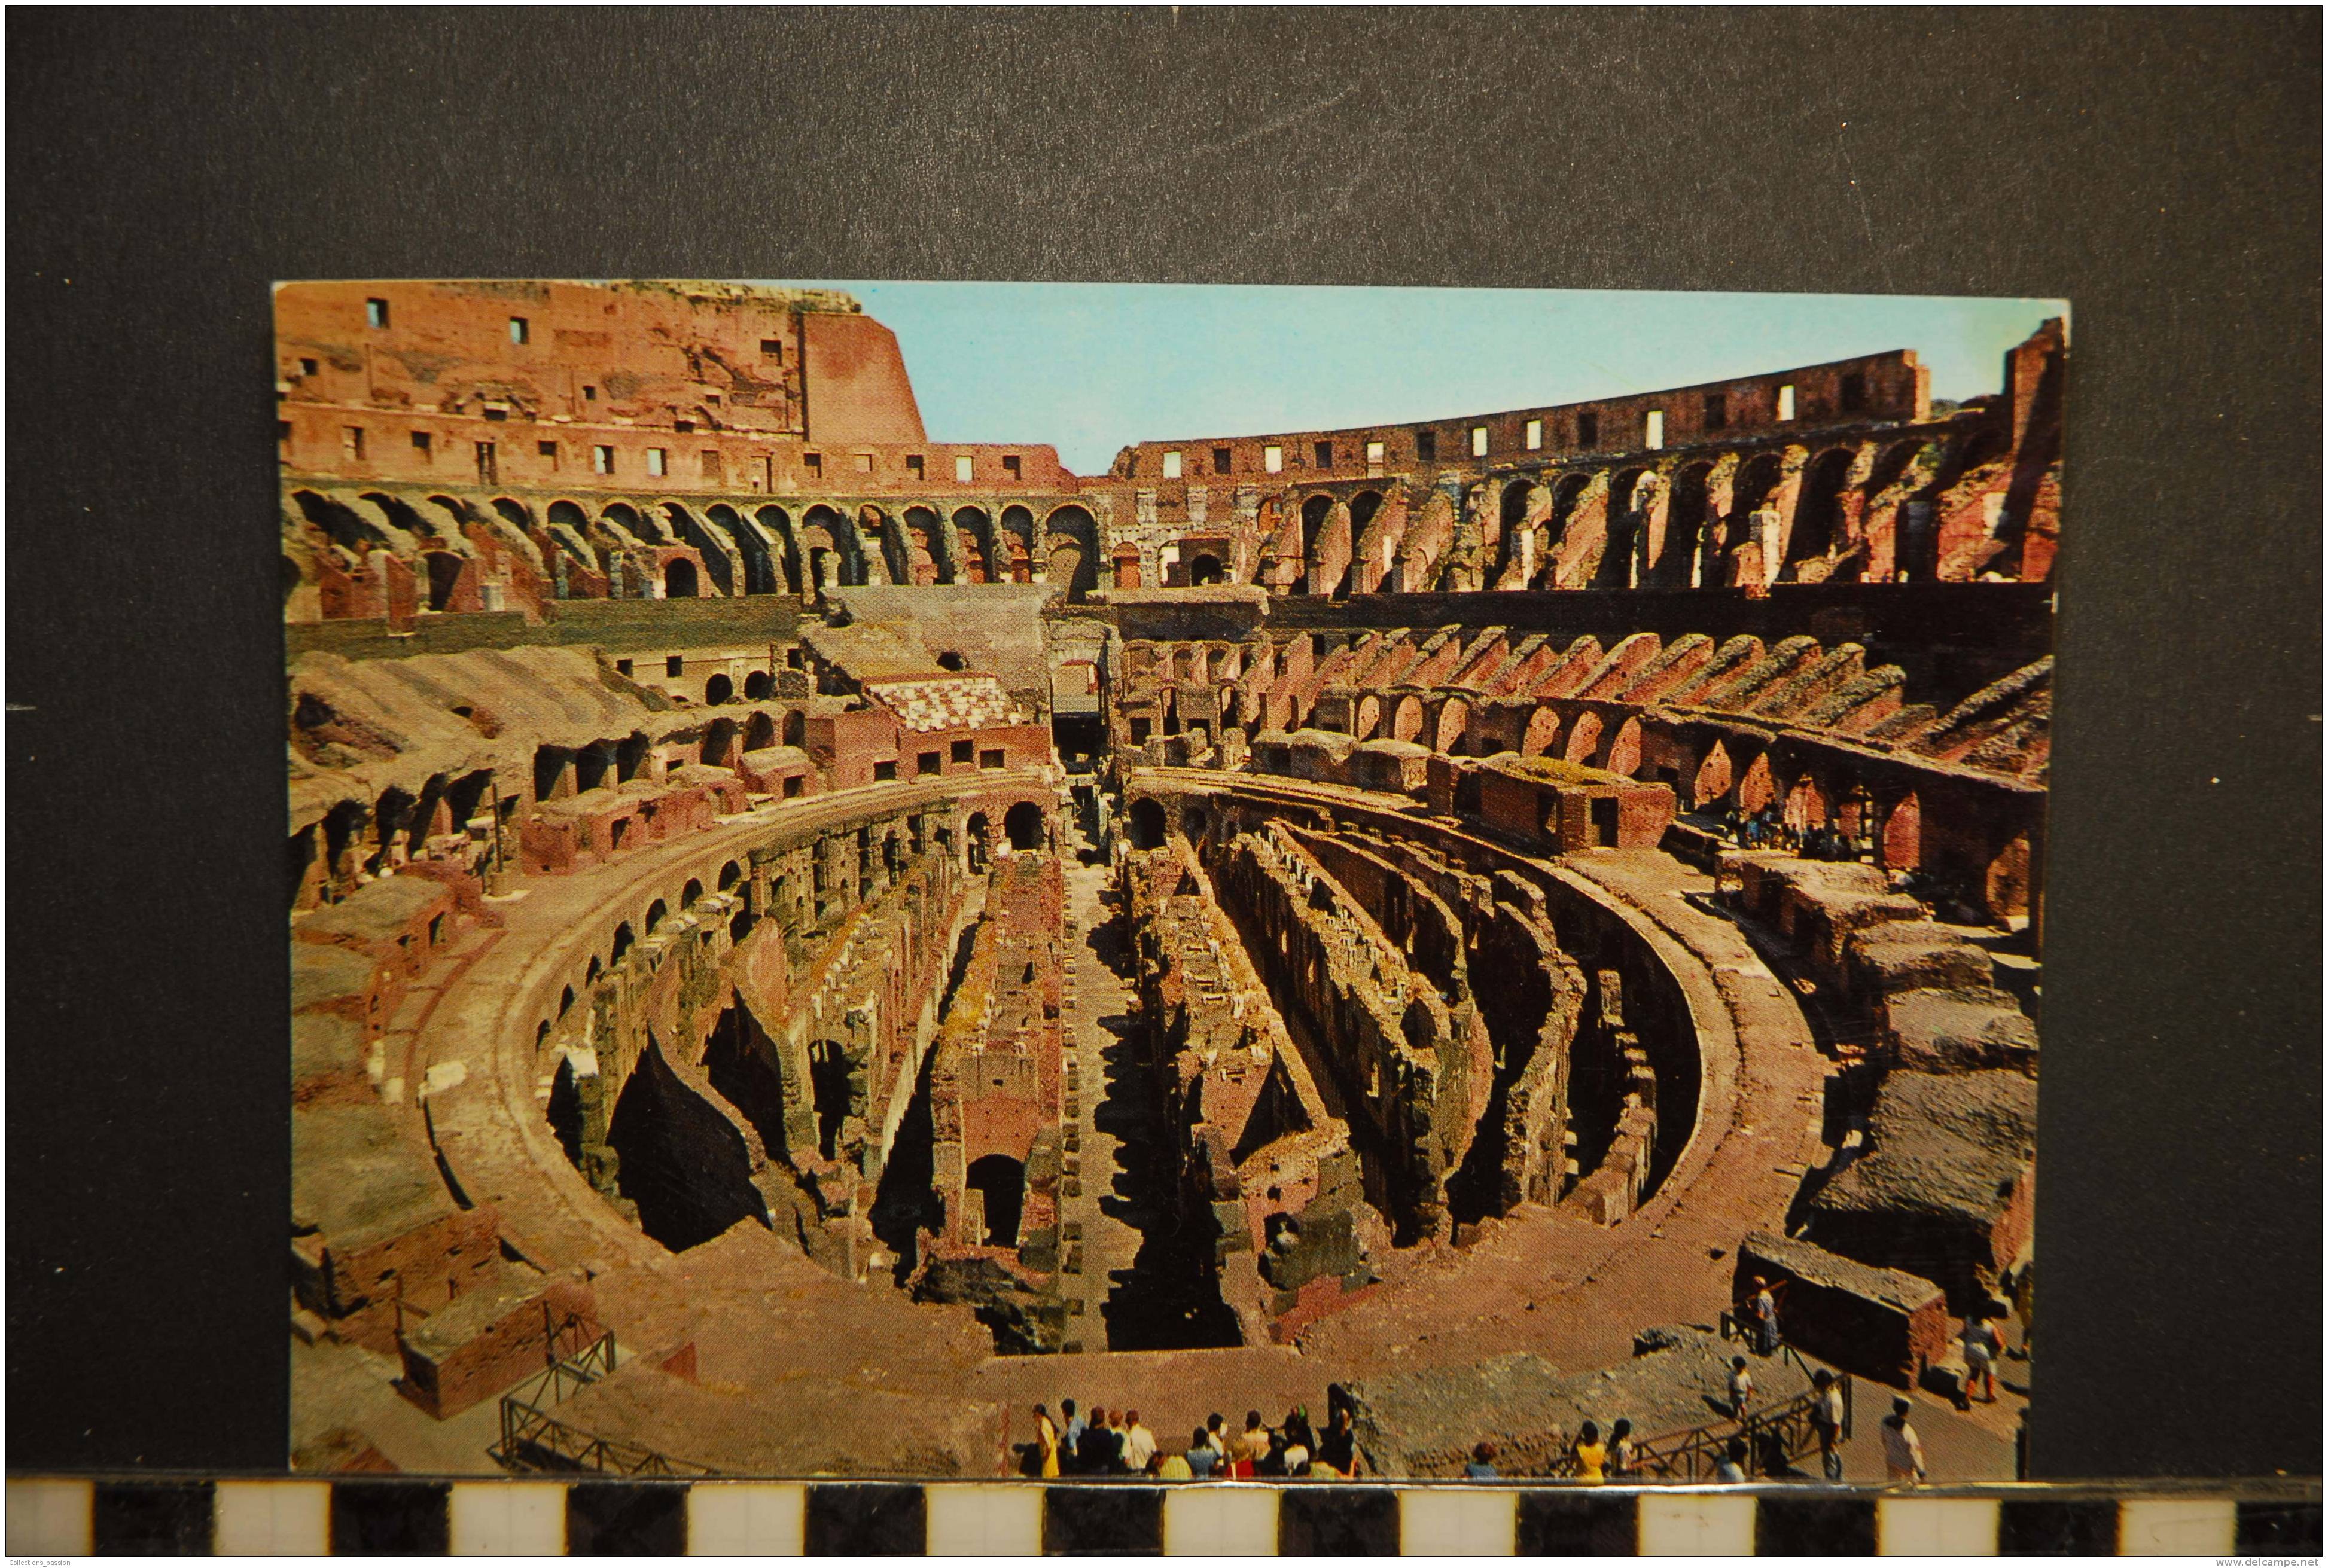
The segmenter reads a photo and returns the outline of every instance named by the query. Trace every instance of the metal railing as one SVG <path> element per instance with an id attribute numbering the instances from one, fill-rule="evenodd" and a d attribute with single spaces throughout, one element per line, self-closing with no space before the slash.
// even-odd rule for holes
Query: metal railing
<path id="1" fill-rule="evenodd" d="M 1620 1479 L 1693 1482 L 1712 1479 L 1732 1438 L 1744 1437 L 1748 1451 L 1747 1473 L 1762 1473 L 1774 1448 L 1786 1463 L 1818 1452 L 1818 1438 L 1812 1418 L 1818 1396 L 1816 1391 L 1808 1391 L 1765 1410 L 1750 1412 L 1744 1419 L 1707 1423 L 1639 1441 L 1634 1444 L 1632 1467 Z M 1844 1422 L 1838 1442 L 1850 1434 L 1854 1380 L 1845 1373 L 1836 1376 L 1844 1407 Z M 1554 1477 L 1572 1477 L 1577 1471 L 1572 1451 L 1564 1450 L 1554 1456 L 1546 1472 Z"/>
<path id="2" fill-rule="evenodd" d="M 713 1475 L 712 1468 L 672 1458 L 645 1447 L 593 1434 L 559 1421 L 545 1408 L 611 1374 L 618 1365 L 615 1337 L 611 1329 L 549 1366 L 501 1399 L 500 1441 L 489 1451 L 495 1461 L 509 1471 L 590 1471 L 632 1476 Z"/>

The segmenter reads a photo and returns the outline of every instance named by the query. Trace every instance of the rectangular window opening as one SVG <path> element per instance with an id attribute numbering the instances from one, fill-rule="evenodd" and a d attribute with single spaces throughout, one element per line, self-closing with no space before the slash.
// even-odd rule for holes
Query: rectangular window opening
<path id="1" fill-rule="evenodd" d="M 597 399 L 598 392 L 596 386 L 586 384 L 583 388 L 585 401 L 594 401 Z"/>
<path id="2" fill-rule="evenodd" d="M 1793 384 L 1782 384 L 1778 389 L 1776 418 L 1780 422 L 1792 421 L 1796 416 L 1796 390 Z"/>
<path id="3" fill-rule="evenodd" d="M 1711 392 L 1704 397 L 1704 427 L 1709 431 L 1719 431 L 1727 427 L 1728 413 L 1726 394 Z"/>
<path id="4" fill-rule="evenodd" d="M 1543 422 L 1540 418 L 1528 420 L 1525 427 L 1525 444 L 1527 450 L 1540 450 L 1543 446 Z"/>
<path id="5" fill-rule="evenodd" d="M 553 440 L 537 442 L 537 454 L 553 472 L 559 467 L 559 443 Z"/>
<path id="6" fill-rule="evenodd" d="M 780 339 L 765 338 L 760 341 L 760 352 L 763 357 L 781 363 L 783 359 L 784 344 Z"/>
<path id="7" fill-rule="evenodd" d="M 319 365 L 317 361 L 312 358 L 302 358 L 299 362 L 302 378 L 310 378 L 319 374 Z"/>
<path id="8" fill-rule="evenodd" d="M 910 475 L 917 480 L 925 477 L 925 465 L 924 455 L 913 454 L 906 457 L 906 466 Z"/>
<path id="9" fill-rule="evenodd" d="M 803 788 L 803 778 L 799 775 L 789 775 L 783 780 L 783 798 L 787 800 L 795 799 L 801 795 Z"/>
<path id="10" fill-rule="evenodd" d="M 1863 411 L 1867 403 L 1866 378 L 1862 371 L 1845 372 L 1840 380 L 1839 403 L 1841 410 L 1847 413 Z"/>
<path id="11" fill-rule="evenodd" d="M 954 763 L 966 765 L 973 762 L 974 742 L 964 739 L 952 742 L 950 751 L 951 760 Z"/>
<path id="12" fill-rule="evenodd" d="M 667 449 L 660 447 L 647 448 L 646 458 L 647 473 L 652 476 L 664 476 L 667 469 Z"/>
<path id="13" fill-rule="evenodd" d="M 675 677 L 682 675 L 685 670 L 685 662 L 684 655 L 668 655 L 665 662 L 667 677 Z"/>
<path id="14" fill-rule="evenodd" d="M 999 748 L 985 748 L 979 751 L 979 765 L 981 770 L 995 771 L 1003 769 L 1005 765 L 1005 752 Z"/>
<path id="15" fill-rule="evenodd" d="M 1588 448 L 1597 446 L 1599 443 L 1599 418 L 1596 411 L 1583 411 L 1577 416 L 1577 434 L 1579 446 Z"/>
<path id="16" fill-rule="evenodd" d="M 386 298 L 367 298 L 366 305 L 366 318 L 368 326 L 377 329 L 385 329 L 390 324 L 390 305 Z"/>
<path id="17" fill-rule="evenodd" d="M 822 476 L 822 459 L 821 452 L 807 452 L 803 454 L 803 465 L 806 472 L 812 476 Z"/>
<path id="18" fill-rule="evenodd" d="M 527 317 L 512 316 L 508 319 L 508 328 L 511 343 L 517 345 L 524 345 L 530 342 L 530 324 Z"/>
<path id="19" fill-rule="evenodd" d="M 700 476 L 706 484 L 723 484 L 725 480 L 723 454 L 718 449 L 703 449 L 699 454 Z"/>
<path id="20" fill-rule="evenodd" d="M 942 773 L 943 765 L 942 753 L 934 751 L 917 754 L 917 773 L 921 775 L 936 775 Z"/>
<path id="21" fill-rule="evenodd" d="M 852 455 L 855 470 L 860 474 L 872 474 L 874 467 L 874 455 L 868 452 L 859 452 Z"/>
<path id="22" fill-rule="evenodd" d="M 1162 478 L 1174 481 L 1182 477 L 1182 454 L 1178 451 L 1167 451 L 1162 456 Z"/>
<path id="23" fill-rule="evenodd" d="M 615 449 L 609 445 L 595 445 L 593 448 L 593 472 L 605 476 L 612 474 L 615 472 Z"/>
<path id="24" fill-rule="evenodd" d="M 1333 465 L 1333 444 L 1329 441 L 1319 441 L 1315 444 L 1315 466 L 1321 469 L 1330 469 Z"/>
<path id="25" fill-rule="evenodd" d="M 1215 447 L 1212 454 L 1214 472 L 1217 474 L 1225 475 L 1232 472 L 1232 449 L 1227 447 Z"/>
<path id="26" fill-rule="evenodd" d="M 972 483 L 975 477 L 975 462 L 973 456 L 967 455 L 957 455 L 954 459 L 954 478 L 957 483 Z"/>
<path id="27" fill-rule="evenodd" d="M 352 461 L 363 461 L 365 455 L 365 432 L 361 427 L 348 427 L 343 429 L 343 455 Z"/>
<path id="28" fill-rule="evenodd" d="M 873 765 L 873 777 L 876 782 L 894 782 L 897 775 L 897 765 L 895 760 L 877 761 Z"/>
<path id="29" fill-rule="evenodd" d="M 1422 430 L 1416 433 L 1416 449 L 1418 460 L 1426 463 L 1436 461 L 1436 433 L 1430 430 Z"/>
<path id="30" fill-rule="evenodd" d="M 412 447 L 426 459 L 431 455 L 433 444 L 433 437 L 430 432 L 415 430 L 411 433 L 410 439 Z"/>
<path id="31" fill-rule="evenodd" d="M 1021 457 L 1017 454 L 1004 455 L 1001 460 L 1002 467 L 1006 474 L 1013 478 L 1020 478 L 1022 472 Z"/>
<path id="32" fill-rule="evenodd" d="M 1470 453 L 1475 457 L 1485 457 L 1488 451 L 1488 429 L 1484 425 L 1471 427 L 1470 436 Z"/>
<path id="33" fill-rule="evenodd" d="M 1265 472 L 1272 474 L 1281 473 L 1283 469 L 1283 452 L 1281 446 L 1269 444 L 1263 447 L 1263 467 Z"/>
<path id="34" fill-rule="evenodd" d="M 1660 449 L 1664 444 L 1664 411 L 1652 409 L 1644 416 L 1643 440 L 1645 447 L 1651 449 Z"/>

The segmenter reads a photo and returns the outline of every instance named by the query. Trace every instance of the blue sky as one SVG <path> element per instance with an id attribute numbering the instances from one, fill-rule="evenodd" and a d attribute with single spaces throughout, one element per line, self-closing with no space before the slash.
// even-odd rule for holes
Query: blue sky
<path id="1" fill-rule="evenodd" d="M 1075 473 L 1101 474 L 1122 446 L 1140 440 L 1394 423 L 1645 391 L 1904 347 L 1930 367 L 1933 396 L 1959 399 L 1999 389 L 2001 353 L 2065 307 L 2060 301 L 1901 296 L 1507 290 L 836 281 L 898 336 L 928 432 L 934 440 L 1051 442 Z"/>

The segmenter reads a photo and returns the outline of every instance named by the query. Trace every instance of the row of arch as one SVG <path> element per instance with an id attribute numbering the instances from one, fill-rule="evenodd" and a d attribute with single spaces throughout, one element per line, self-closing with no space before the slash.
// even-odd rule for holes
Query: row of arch
<path id="1" fill-rule="evenodd" d="M 418 498 L 382 489 L 339 494 L 302 487 L 290 493 L 299 516 L 357 558 L 382 547 L 423 568 L 429 608 L 448 609 L 464 563 L 479 553 L 465 527 L 492 527 L 554 584 L 557 597 L 648 596 L 648 580 L 669 597 L 789 594 L 812 599 L 822 589 L 882 584 L 978 584 L 1047 580 L 1079 596 L 1096 586 L 1101 541 L 1096 519 L 1080 502 L 1059 502 L 1039 514 L 1027 503 L 956 506 L 949 512 L 922 502 L 888 510 L 868 502 L 849 512 L 841 503 L 812 502 L 798 507 L 765 502 L 550 499 L 540 510 L 505 493 L 481 502 L 442 492 Z"/>
<path id="2" fill-rule="evenodd" d="M 1770 581 L 1798 580 L 1847 548 L 1863 509 L 1901 484 L 1930 442 L 1918 435 L 1875 448 L 1858 444 L 1825 448 L 1791 468 L 1784 450 L 1721 454 L 1683 461 L 1520 474 L 1475 485 L 1465 499 L 1476 511 L 1484 550 L 1480 586 L 1545 588 L 1559 587 L 1683 588 L 1719 585 L 1720 551 L 1746 543 L 1743 521 L 1767 507 L 1779 511 L 1781 536 Z M 1324 551 L 1328 524 L 1337 505 L 1347 504 L 1352 552 L 1386 498 L 1381 487 L 1366 487 L 1348 493 L 1315 491 L 1298 502 L 1299 571 L 1283 578 L 1288 593 L 1347 596 L 1357 581 L 1358 561 Z M 1588 581 L 1563 583 L 1556 576 L 1572 530 L 1596 485 L 1604 485 L 1606 543 Z M 1209 549 L 1188 559 L 1186 569 L 1190 586 L 1234 579 L 1232 567 Z M 1985 433 L 1963 445 L 1950 465 L 1961 471 L 2001 455 L 2010 443 Z M 1726 509 L 1716 494 L 1716 470 L 1733 461 Z M 1931 489 L 1934 475 L 1922 474 L 1913 488 Z M 1835 569 L 1845 577 L 1863 563 L 1845 562 Z M 1264 502 L 1263 528 L 1274 535 Z"/>

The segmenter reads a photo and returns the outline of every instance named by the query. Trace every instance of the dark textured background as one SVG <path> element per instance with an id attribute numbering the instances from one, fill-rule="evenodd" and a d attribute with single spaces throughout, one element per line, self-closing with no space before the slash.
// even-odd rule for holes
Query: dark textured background
<path id="1" fill-rule="evenodd" d="M 2316 12 L 14 12 L 8 14 L 9 327 L 8 1467 L 273 1467 L 282 1463 L 286 1314 L 280 634 L 270 408 L 269 280 L 362 276 L 906 277 L 1804 290 L 2067 296 L 2075 302 L 2042 1094 L 2042 1347 L 2032 1441 L 2049 1476 L 2320 1469 L 2319 887 L 2320 18 Z"/>

